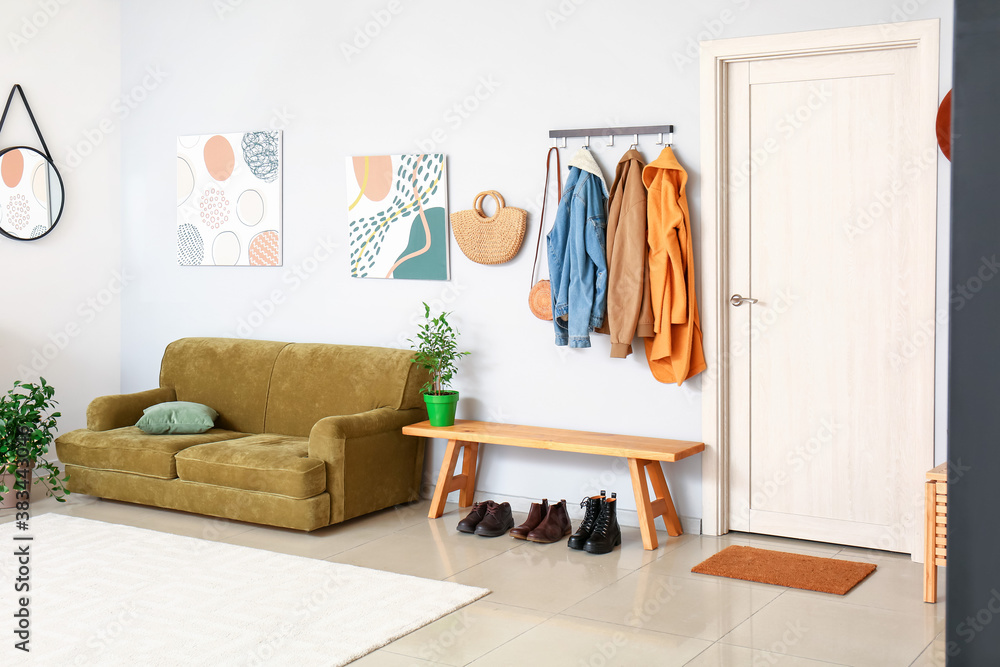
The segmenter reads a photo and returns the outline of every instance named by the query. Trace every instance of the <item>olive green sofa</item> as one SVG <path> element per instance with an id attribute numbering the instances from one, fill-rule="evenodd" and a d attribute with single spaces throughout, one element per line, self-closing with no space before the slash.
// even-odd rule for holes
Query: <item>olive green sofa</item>
<path id="1" fill-rule="evenodd" d="M 168 345 L 162 358 L 159 388 L 137 393 L 99 397 L 87 407 L 87 427 L 57 437 L 56 450 L 70 477 L 68 487 L 72 492 L 262 524 L 309 531 L 418 498 L 424 458 L 424 439 L 402 435 L 401 427 L 427 418 L 420 390 L 426 379 L 425 371 L 410 361 L 413 352 L 386 348 L 323 344 L 306 344 L 219 338 L 184 338 Z M 220 413 L 213 430 L 190 435 L 148 435 L 134 425 L 150 405 L 177 400 L 206 404 Z"/>

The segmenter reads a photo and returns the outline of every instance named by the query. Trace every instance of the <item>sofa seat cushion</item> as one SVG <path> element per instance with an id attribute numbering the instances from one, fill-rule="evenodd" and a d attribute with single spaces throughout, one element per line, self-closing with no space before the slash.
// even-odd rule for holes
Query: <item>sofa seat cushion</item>
<path id="1" fill-rule="evenodd" d="M 149 435 L 134 425 L 105 431 L 75 430 L 59 437 L 56 444 L 58 457 L 64 463 L 90 468 L 131 473 L 164 479 L 173 479 L 177 477 L 175 454 L 191 446 L 246 437 L 244 433 L 219 429 L 211 429 L 203 433 L 179 435 Z"/>
<path id="2" fill-rule="evenodd" d="M 313 497 L 326 491 L 326 473 L 324 460 L 308 457 L 308 438 L 271 434 L 244 437 L 233 441 L 211 443 L 188 448 L 176 456 L 178 477 L 182 480 L 275 494 L 298 499 Z"/>

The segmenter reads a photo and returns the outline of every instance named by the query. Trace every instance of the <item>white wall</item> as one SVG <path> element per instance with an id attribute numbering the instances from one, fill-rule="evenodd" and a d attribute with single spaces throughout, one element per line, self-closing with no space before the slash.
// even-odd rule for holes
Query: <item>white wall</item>
<path id="1" fill-rule="evenodd" d="M 44 238 L 27 243 L 0 237 L 0 275 L 4 283 L 3 316 L 0 320 L 0 387 L 4 392 L 16 378 L 35 382 L 40 374 L 55 387 L 61 410 L 60 433 L 84 426 L 87 403 L 95 396 L 120 391 L 121 286 L 116 279 L 120 271 L 120 119 L 111 106 L 120 95 L 120 9 L 118 0 L 95 0 L 86 3 L 28 0 L 5 0 L 0 25 L 0 94 L 6 95 L 13 84 L 20 82 L 65 184 L 65 210 L 56 228 Z M 0 139 L 0 147 L 24 145 L 42 149 L 20 100 L 16 96 Z"/>
<path id="2" fill-rule="evenodd" d="M 526 305 L 548 129 L 673 122 L 676 154 L 689 171 L 695 237 L 698 241 L 699 129 L 697 46 L 698 40 L 942 17 L 942 92 L 950 82 L 951 1 L 805 3 L 792 0 L 677 3 L 631 0 L 479 3 L 400 0 L 335 3 L 313 1 L 178 0 L 170 3 L 125 3 L 122 20 L 123 83 L 137 82 L 150 67 L 165 77 L 125 122 L 123 152 L 123 266 L 135 278 L 124 298 L 122 384 L 128 392 L 156 386 L 159 358 L 166 343 L 186 335 L 236 336 L 242 322 L 263 322 L 251 331 L 251 338 L 406 346 L 422 301 L 452 310 L 470 357 L 461 364 L 459 417 L 697 440 L 701 437 L 699 379 L 679 388 L 654 382 L 641 352 L 625 360 L 610 360 L 608 338 L 597 337 L 591 350 L 555 348 L 550 324 L 532 318 Z M 499 267 L 474 264 L 452 244 L 452 282 L 355 280 L 348 277 L 344 156 L 439 150 L 448 155 L 450 210 L 468 208 L 479 190 L 498 189 L 511 205 L 531 210 L 527 242 L 515 260 Z M 284 268 L 183 268 L 176 266 L 173 156 L 176 135 L 250 130 L 269 126 L 284 128 Z M 600 488 L 619 491 L 624 509 L 634 508 L 628 471 L 611 459 L 512 449 L 486 449 L 478 486 L 480 495 L 528 500 L 543 496 L 575 500 Z M 696 456 L 666 470 L 682 516 L 700 518 L 700 459 Z M 610 178 L 629 140 L 620 137 L 613 149 L 594 150 Z M 428 476 L 441 461 L 442 444 L 436 442 L 428 461 Z M 658 154 L 648 136 L 641 149 L 650 161 Z M 266 301 L 276 289 L 284 301 L 274 309 Z M 947 211 L 947 183 L 942 183 L 942 211 Z M 566 160 L 581 143 L 571 141 Z"/>

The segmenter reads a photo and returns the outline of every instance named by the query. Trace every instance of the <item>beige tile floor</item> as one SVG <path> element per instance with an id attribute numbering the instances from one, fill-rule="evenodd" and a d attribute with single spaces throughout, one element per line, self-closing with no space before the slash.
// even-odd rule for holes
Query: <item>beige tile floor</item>
<path id="1" fill-rule="evenodd" d="M 907 557 L 876 551 L 738 533 L 720 537 L 688 535 L 673 539 L 661 532 L 659 550 L 644 552 L 637 529 L 623 528 L 623 546 L 610 555 L 596 556 L 567 549 L 564 542 L 544 546 L 503 537 L 490 539 L 457 533 L 455 525 L 465 512 L 450 504 L 441 520 L 427 520 L 427 501 L 383 511 L 309 534 L 73 495 L 63 505 L 47 499 L 32 503 L 33 515 L 54 512 L 297 555 L 486 587 L 492 594 L 354 662 L 361 667 L 439 665 L 600 667 L 605 666 L 688 665 L 702 667 L 776 665 L 862 665 L 927 667 L 944 664 L 944 580 L 941 575 L 938 605 L 922 603 L 922 568 Z M 693 574 L 690 567 L 732 543 L 877 563 L 877 572 L 844 597 Z M 9 511 L 0 511 L 0 523 L 14 519 Z"/>

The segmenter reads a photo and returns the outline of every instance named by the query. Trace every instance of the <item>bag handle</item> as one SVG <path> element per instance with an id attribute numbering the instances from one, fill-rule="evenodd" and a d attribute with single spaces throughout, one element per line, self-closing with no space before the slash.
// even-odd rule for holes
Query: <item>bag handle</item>
<path id="1" fill-rule="evenodd" d="M 14 84 L 8 97 L 2 116 L 0 116 L 0 131 L 2 131 L 3 126 L 10 108 L 15 92 L 19 93 L 30 120 L 39 139 L 44 150 L 45 155 L 48 159 L 50 163 L 54 163 L 51 155 L 28 103 L 26 97 L 20 84 Z"/>
<path id="2" fill-rule="evenodd" d="M 537 269 L 537 262 L 545 219 L 545 206 L 547 197 L 551 158 L 553 151 L 555 151 L 557 166 L 557 192 L 558 198 L 557 202 L 561 202 L 562 191 L 561 164 L 560 155 L 557 147 L 553 146 L 548 151 L 546 159 L 546 172 L 541 215 L 539 222 L 539 229 L 535 255 L 531 277 L 531 288 L 536 284 L 535 277 Z"/>
<path id="3" fill-rule="evenodd" d="M 481 218 L 487 221 L 492 220 L 499 213 L 501 209 L 505 207 L 505 203 L 504 199 L 500 193 L 493 190 L 492 190 L 479 193 L 474 202 L 474 209 Z M 482 208 L 482 204 L 487 196 L 492 196 L 497 204 L 497 212 L 492 216 L 487 216 Z"/>

